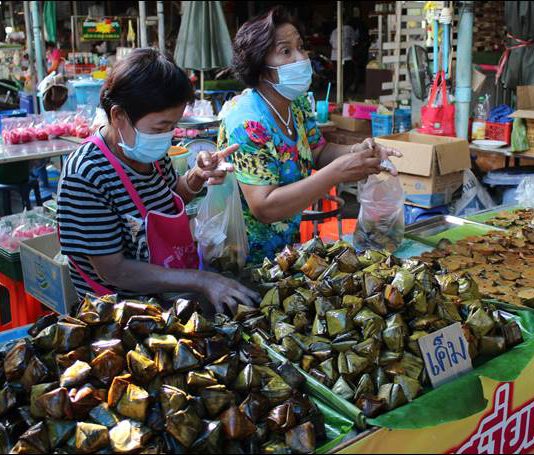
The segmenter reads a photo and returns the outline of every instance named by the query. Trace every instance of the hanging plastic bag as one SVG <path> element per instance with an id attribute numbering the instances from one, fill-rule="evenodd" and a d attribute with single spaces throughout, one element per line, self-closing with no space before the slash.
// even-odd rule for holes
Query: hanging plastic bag
<path id="1" fill-rule="evenodd" d="M 511 139 L 511 146 L 513 152 L 520 152 L 524 151 L 529 150 L 529 144 L 527 132 L 527 128 L 524 120 L 520 118 L 514 119 L 512 132 Z"/>
<path id="2" fill-rule="evenodd" d="M 517 188 L 516 193 L 516 199 L 519 206 L 526 208 L 534 208 L 534 176 L 527 176 L 522 180 Z"/>
<path id="3" fill-rule="evenodd" d="M 214 268 L 220 271 L 229 271 L 235 273 L 239 272 L 244 266 L 248 255 L 248 241 L 237 180 L 232 172 L 226 175 L 224 184 L 209 186 L 207 195 L 200 205 L 198 214 L 195 220 L 195 237 L 197 241 L 203 269 Z"/>
<path id="4" fill-rule="evenodd" d="M 424 134 L 455 137 L 455 106 L 449 102 L 445 74 L 441 70 L 436 76 L 428 98 L 427 104 L 421 108 L 421 128 L 418 129 L 418 132 Z M 437 96 L 441 90 L 441 98 Z"/>
<path id="5" fill-rule="evenodd" d="M 471 170 L 465 170 L 463 181 L 462 194 L 459 200 L 454 203 L 451 212 L 458 216 L 463 216 L 475 213 L 482 210 L 490 209 L 496 205 L 492 198 Z"/>
<path id="6" fill-rule="evenodd" d="M 372 175 L 363 183 L 359 183 L 360 212 L 359 212 L 357 229 L 354 235 L 353 242 L 357 250 L 361 251 L 369 249 L 385 249 L 391 252 L 397 249 L 403 241 L 405 224 L 404 219 L 404 194 L 400 180 L 398 176 L 394 176 L 387 172 L 376 175 Z"/>

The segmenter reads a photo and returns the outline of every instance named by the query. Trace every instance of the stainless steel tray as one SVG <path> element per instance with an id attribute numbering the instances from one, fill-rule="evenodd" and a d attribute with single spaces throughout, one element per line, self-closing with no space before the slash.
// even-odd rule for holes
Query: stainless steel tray
<path id="1" fill-rule="evenodd" d="M 184 117 L 178 121 L 177 126 L 183 129 L 203 129 L 216 128 L 220 124 L 220 120 L 216 117 L 202 116 L 203 117 L 195 116 L 191 116 L 189 117 Z"/>
<path id="2" fill-rule="evenodd" d="M 436 235 L 450 229 L 462 226 L 477 226 L 488 231 L 500 230 L 503 231 L 503 229 L 477 222 L 471 221 L 458 217 L 450 215 L 440 215 L 413 224 L 406 227 L 405 232 L 407 236 L 412 238 L 416 237 L 419 239 Z"/>

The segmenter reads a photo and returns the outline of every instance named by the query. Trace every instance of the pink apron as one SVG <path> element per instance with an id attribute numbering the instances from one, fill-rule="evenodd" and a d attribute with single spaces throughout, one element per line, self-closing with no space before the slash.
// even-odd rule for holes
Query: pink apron
<path id="1" fill-rule="evenodd" d="M 190 229 L 189 220 L 185 212 L 185 205 L 180 196 L 173 192 L 174 202 L 178 215 L 170 215 L 155 211 L 147 211 L 139 195 L 117 157 L 112 153 L 102 139 L 96 136 L 92 136 L 83 141 L 93 143 L 101 150 L 117 173 L 144 221 L 149 257 L 149 263 L 175 269 L 199 269 L 199 260 L 196 247 Z M 70 260 L 76 271 L 93 290 L 99 296 L 113 293 L 113 292 L 91 279 L 71 258 Z M 154 166 L 165 182 L 164 175 L 158 162 L 154 162 Z"/>

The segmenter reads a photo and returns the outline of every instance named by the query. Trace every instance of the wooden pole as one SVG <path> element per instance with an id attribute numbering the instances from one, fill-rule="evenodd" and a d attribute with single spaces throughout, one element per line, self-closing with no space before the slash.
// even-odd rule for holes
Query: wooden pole
<path id="1" fill-rule="evenodd" d="M 343 1 L 337 1 L 337 68 L 337 91 L 336 102 L 339 104 L 343 103 L 343 16 Z"/>

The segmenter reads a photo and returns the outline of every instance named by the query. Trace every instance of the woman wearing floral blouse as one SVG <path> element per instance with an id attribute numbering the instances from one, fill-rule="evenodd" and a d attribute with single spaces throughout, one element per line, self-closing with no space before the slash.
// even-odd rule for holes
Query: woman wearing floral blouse
<path id="1" fill-rule="evenodd" d="M 401 156 L 398 151 L 380 146 L 367 138 L 363 143 L 346 146 L 327 143 L 317 126 L 306 95 L 312 76 L 312 69 L 299 32 L 291 19 L 278 7 L 264 15 L 245 23 L 237 33 L 234 43 L 234 72 L 249 88 L 225 105 L 221 113 L 222 122 L 219 137 L 219 147 L 236 144 L 241 145 L 233 157 L 235 173 L 244 197 L 244 214 L 249 239 L 250 263 L 260 263 L 265 256 L 271 258 L 287 244 L 294 243 L 297 239 L 302 211 L 329 192 L 331 187 L 343 182 L 355 182 L 382 171 L 380 162 L 391 156 Z M 318 171 L 311 175 L 313 168 Z"/>

